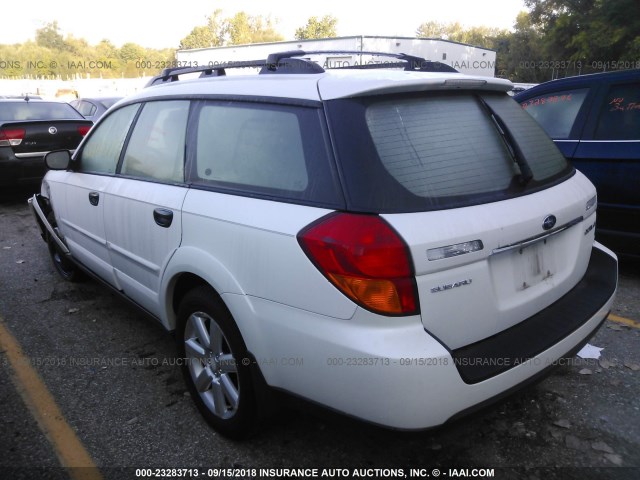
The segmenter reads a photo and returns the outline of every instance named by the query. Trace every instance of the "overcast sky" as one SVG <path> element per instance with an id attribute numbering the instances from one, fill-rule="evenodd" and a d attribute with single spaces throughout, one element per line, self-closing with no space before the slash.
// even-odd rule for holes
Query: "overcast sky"
<path id="1" fill-rule="evenodd" d="M 358 2 L 346 0 L 319 0 L 302 2 L 298 0 L 181 0 L 177 1 L 121 0 L 78 1 L 74 0 L 26 0 L 12 3 L 12 8 L 5 5 L 0 35 L 0 44 L 21 43 L 35 37 L 35 30 L 56 19 L 63 35 L 71 34 L 77 38 L 83 38 L 93 45 L 106 38 L 119 47 L 130 41 L 149 48 L 177 48 L 181 39 L 188 35 L 194 26 L 202 25 L 215 9 L 222 8 L 224 17 L 232 16 L 240 10 L 255 15 L 271 16 L 276 23 L 277 30 L 288 40 L 292 40 L 296 28 L 304 25 L 309 17 L 330 14 L 338 19 L 337 29 L 340 36 L 357 35 L 414 36 L 417 28 L 421 23 L 432 20 L 443 22 L 457 21 L 467 26 L 483 25 L 511 29 L 519 12 L 525 9 L 523 0 L 399 0 Z"/>

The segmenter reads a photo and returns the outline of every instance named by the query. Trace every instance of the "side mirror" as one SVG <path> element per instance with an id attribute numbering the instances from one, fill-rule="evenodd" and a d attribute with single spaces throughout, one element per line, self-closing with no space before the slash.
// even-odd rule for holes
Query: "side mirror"
<path id="1" fill-rule="evenodd" d="M 58 150 L 56 151 L 52 151 L 46 154 L 44 158 L 45 163 L 48 169 L 55 170 L 65 170 L 69 168 L 71 157 L 69 150 Z"/>

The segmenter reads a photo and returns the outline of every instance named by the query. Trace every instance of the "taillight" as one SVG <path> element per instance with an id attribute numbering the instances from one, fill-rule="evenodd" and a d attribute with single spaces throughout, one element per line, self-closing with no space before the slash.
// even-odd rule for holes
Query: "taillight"
<path id="1" fill-rule="evenodd" d="M 24 138 L 25 134 L 25 129 L 17 128 L 12 129 L 8 128 L 0 129 L 0 146 L 17 146 L 21 143 Z"/>
<path id="2" fill-rule="evenodd" d="M 89 131 L 91 127 L 89 126 L 79 126 L 77 129 L 80 134 L 80 135 L 84 137 Z"/>
<path id="3" fill-rule="evenodd" d="M 306 254 L 320 271 L 343 293 L 368 310 L 385 315 L 411 315 L 419 313 L 419 304 L 413 269 L 408 248 L 396 232 L 380 216 L 337 213 L 323 218 L 302 230 L 298 235 L 298 241 Z"/>

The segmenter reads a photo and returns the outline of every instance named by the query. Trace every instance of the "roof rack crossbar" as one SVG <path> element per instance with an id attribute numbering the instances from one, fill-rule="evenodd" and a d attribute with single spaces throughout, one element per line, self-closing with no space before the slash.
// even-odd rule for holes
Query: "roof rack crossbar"
<path id="1" fill-rule="evenodd" d="M 216 65 L 205 65 L 194 67 L 177 67 L 164 69 L 159 75 L 155 76 L 148 82 L 146 87 L 162 83 L 178 81 L 180 75 L 195 73 L 201 73 L 200 77 L 213 76 L 222 76 L 226 75 L 226 69 L 235 68 L 260 67 L 261 68 L 265 66 L 266 60 L 251 60 L 249 61 L 242 61 L 223 63 Z"/>

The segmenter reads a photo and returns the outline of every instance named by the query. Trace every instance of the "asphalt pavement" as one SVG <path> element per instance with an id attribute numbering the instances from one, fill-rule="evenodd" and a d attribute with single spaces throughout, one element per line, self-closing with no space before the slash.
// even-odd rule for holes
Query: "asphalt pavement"
<path id="1" fill-rule="evenodd" d="M 640 268 L 625 260 L 621 265 L 618 295 L 611 316 L 589 344 L 601 348 L 600 359 L 574 359 L 559 367 L 545 380 L 461 421 L 426 432 L 404 433 L 382 429 L 293 401 L 283 401 L 282 408 L 248 440 L 234 443 L 216 434 L 201 418 L 188 394 L 175 358 L 174 339 L 149 318 L 96 282 L 66 283 L 57 276 L 26 203 L 28 189 L 0 194 L 0 324 L 19 346 L 20 361 L 3 346 L 0 359 L 0 478 L 150 478 L 157 473 L 165 478 L 246 478 L 301 473 L 306 476 L 387 478 L 489 476 L 496 478 L 551 479 L 640 478 Z M 66 455 L 76 455 L 81 450 L 87 453 L 87 469 L 61 469 Z M 17 379 L 20 362 L 41 380 L 41 389 Z M 38 405 L 49 400 L 58 407 L 52 423 Z"/>

